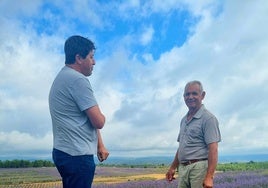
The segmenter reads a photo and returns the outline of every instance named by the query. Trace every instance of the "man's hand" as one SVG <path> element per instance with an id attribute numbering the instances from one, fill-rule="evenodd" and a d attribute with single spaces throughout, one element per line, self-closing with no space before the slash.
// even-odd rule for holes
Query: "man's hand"
<path id="1" fill-rule="evenodd" d="M 108 158 L 109 154 L 108 150 L 104 147 L 100 147 L 102 148 L 98 148 L 97 157 L 98 155 L 98 159 L 101 163 L 102 162 Z"/>
<path id="2" fill-rule="evenodd" d="M 174 174 L 175 176 L 175 170 L 170 168 L 166 174 L 166 180 L 170 182 L 175 179 Z"/>
<path id="3" fill-rule="evenodd" d="M 203 187 L 206 188 L 213 188 L 213 178 L 209 177 L 206 177 L 203 182 Z"/>

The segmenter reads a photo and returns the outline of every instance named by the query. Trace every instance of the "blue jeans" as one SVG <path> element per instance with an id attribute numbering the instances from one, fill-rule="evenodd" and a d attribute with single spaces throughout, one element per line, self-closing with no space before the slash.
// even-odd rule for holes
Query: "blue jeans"
<path id="1" fill-rule="evenodd" d="M 95 170 L 96 165 L 95 167 L 94 159 L 93 155 L 72 156 L 66 153 L 61 151 L 54 148 L 52 154 L 53 160 L 62 178 L 63 188 L 91 188 L 92 183 L 93 181 Z"/>

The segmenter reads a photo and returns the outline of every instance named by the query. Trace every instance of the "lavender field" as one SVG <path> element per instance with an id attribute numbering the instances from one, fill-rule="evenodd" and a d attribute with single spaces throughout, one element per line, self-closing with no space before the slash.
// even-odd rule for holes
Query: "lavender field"
<path id="1" fill-rule="evenodd" d="M 237 173 L 218 173 L 215 178 L 215 188 L 267 188 L 268 186 L 268 176 L 260 172 L 241 172 Z M 175 181 L 170 183 L 165 181 L 166 180 L 148 180 L 146 181 L 136 181 L 121 183 L 120 184 L 106 185 L 102 184 L 92 186 L 95 188 L 138 188 L 136 187 L 143 188 L 177 188 L 179 182 Z"/>
<path id="2" fill-rule="evenodd" d="M 94 183 L 92 188 L 177 188 L 178 183 L 177 180 L 170 183 L 164 180 L 164 175 L 167 169 L 166 167 L 156 168 L 138 168 L 116 167 L 97 167 Z M 47 168 L 17 168 L 10 169 L 0 168 L 0 188 L 62 188 L 59 175 L 56 169 L 52 167 Z M 215 188 L 268 188 L 268 169 L 264 170 L 244 171 L 238 171 L 218 172 L 215 176 Z"/>
<path id="3" fill-rule="evenodd" d="M 215 176 L 215 188 L 268 188 L 268 171 L 264 170 L 259 171 L 255 171 L 233 172 L 217 172 Z M 126 182 L 119 183 L 113 184 L 104 184 L 102 183 L 93 185 L 93 188 L 177 188 L 179 182 L 176 180 L 172 182 L 167 182 L 164 178 L 164 174 L 166 169 L 161 169 L 162 173 L 162 178 L 159 178 L 152 176 L 151 179 L 145 180 L 130 180 Z M 137 173 L 141 169 L 118 169 L 117 173 L 123 175 L 127 170 L 128 175 L 133 170 Z M 152 172 L 157 169 L 148 169 Z M 98 177 L 98 175 L 95 176 Z M 158 171 L 159 173 L 159 168 Z"/>

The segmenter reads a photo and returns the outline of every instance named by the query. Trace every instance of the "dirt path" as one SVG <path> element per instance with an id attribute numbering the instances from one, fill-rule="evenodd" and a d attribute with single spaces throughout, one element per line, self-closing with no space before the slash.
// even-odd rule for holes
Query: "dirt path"
<path id="1" fill-rule="evenodd" d="M 94 183 L 96 184 L 101 183 L 111 184 L 115 183 L 119 183 L 131 181 L 135 181 L 150 180 L 160 180 L 165 178 L 166 177 L 162 174 L 143 174 L 141 175 L 135 175 L 125 176 L 107 177 L 97 177 L 94 179 Z"/>

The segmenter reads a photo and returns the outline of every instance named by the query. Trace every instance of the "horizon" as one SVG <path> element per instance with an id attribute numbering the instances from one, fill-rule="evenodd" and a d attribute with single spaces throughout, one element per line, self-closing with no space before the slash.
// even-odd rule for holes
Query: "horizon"
<path id="1" fill-rule="evenodd" d="M 98 161 L 96 155 L 95 158 L 95 163 L 98 164 L 109 164 L 107 165 L 114 164 L 129 164 L 127 165 L 136 164 L 160 164 L 164 163 L 167 164 L 171 163 L 174 157 L 175 156 L 140 156 L 136 157 L 132 156 L 110 156 L 108 160 L 103 162 Z M 238 162 L 238 163 L 243 162 L 267 162 L 268 160 L 268 153 L 266 154 L 262 154 L 234 155 L 220 155 L 218 161 L 219 164 L 225 163 L 229 163 Z M 33 156 L 23 156 L 25 157 L 12 156 L 6 157 L 0 156 L 0 161 L 15 160 L 27 160 L 31 161 L 40 160 L 45 160 L 52 161 L 53 163 L 52 157 L 46 156 L 41 157 Z"/>

